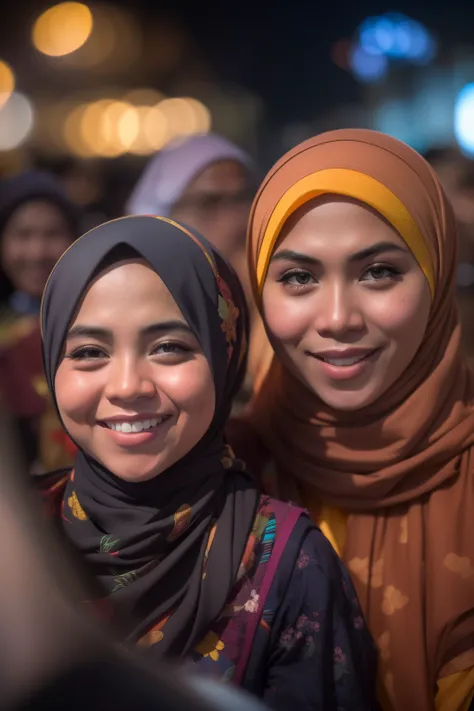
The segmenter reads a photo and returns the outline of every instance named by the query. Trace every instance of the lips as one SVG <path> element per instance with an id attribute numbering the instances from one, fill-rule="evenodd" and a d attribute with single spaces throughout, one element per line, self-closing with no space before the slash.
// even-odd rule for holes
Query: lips
<path id="1" fill-rule="evenodd" d="M 163 443 L 166 438 L 169 429 L 173 424 L 173 416 L 170 414 L 152 415 L 148 414 L 132 417 L 118 416 L 98 421 L 99 426 L 101 426 L 103 432 L 120 448 L 130 451 L 141 451 L 140 448 L 144 446 L 148 447 L 153 446 L 153 442 L 157 441 Z"/>
<path id="2" fill-rule="evenodd" d="M 330 365 L 337 367 L 349 367 L 357 364 L 363 361 L 375 353 L 379 349 L 349 349 L 341 351 L 326 351 L 318 353 L 311 353 L 312 356 Z"/>
<path id="3" fill-rule="evenodd" d="M 373 349 L 355 349 L 351 349 L 326 351 L 318 353 L 307 353 L 317 362 L 322 374 L 331 381 L 350 381 L 370 372 L 370 368 L 376 361 L 381 351 L 381 348 Z"/>

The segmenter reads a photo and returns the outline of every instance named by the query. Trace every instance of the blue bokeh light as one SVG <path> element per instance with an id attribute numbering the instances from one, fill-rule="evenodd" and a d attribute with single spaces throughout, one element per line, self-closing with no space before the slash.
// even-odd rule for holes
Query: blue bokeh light
<path id="1" fill-rule="evenodd" d="M 349 60 L 350 66 L 353 73 L 361 82 L 372 83 L 379 81 L 384 77 L 388 70 L 388 59 L 382 54 L 375 54 L 368 51 L 360 45 L 356 45 L 352 49 Z"/>
<path id="2" fill-rule="evenodd" d="M 400 13 L 387 13 L 381 16 L 367 18 L 361 25 L 358 33 L 359 43 L 366 53 L 374 55 L 383 55 L 391 59 L 408 61 L 417 64 L 425 64 L 431 61 L 436 53 L 436 45 L 429 31 L 420 23 Z"/>
<path id="3" fill-rule="evenodd" d="M 467 155 L 474 156 L 474 82 L 466 85 L 459 93 L 455 101 L 454 114 L 454 134 L 461 150 Z"/>
<path id="4" fill-rule="evenodd" d="M 359 41 L 361 46 L 367 53 L 379 55 L 383 53 L 379 46 L 375 29 L 375 24 L 371 18 L 368 19 L 360 29 L 359 34 Z"/>
<path id="5" fill-rule="evenodd" d="M 394 23 L 390 17 L 384 16 L 375 19 L 374 32 L 376 42 L 380 50 L 384 54 L 389 55 L 393 48 L 395 40 L 395 34 L 396 28 Z"/>

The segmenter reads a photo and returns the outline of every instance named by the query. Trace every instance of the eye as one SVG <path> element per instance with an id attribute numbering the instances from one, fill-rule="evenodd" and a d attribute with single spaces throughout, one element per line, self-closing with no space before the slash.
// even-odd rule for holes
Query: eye
<path id="1" fill-rule="evenodd" d="M 277 280 L 291 287 L 296 288 L 304 287 L 314 283 L 316 281 L 313 275 L 309 272 L 301 269 L 298 269 L 287 272 Z"/>
<path id="2" fill-rule="evenodd" d="M 394 280 L 401 273 L 396 269 L 394 267 L 380 264 L 376 264 L 368 268 L 363 274 L 360 281 L 373 281 Z"/>
<path id="3" fill-rule="evenodd" d="M 66 356 L 67 357 L 73 360 L 96 360 L 107 357 L 106 353 L 98 347 L 94 346 L 84 346 L 76 349 Z"/>
<path id="4" fill-rule="evenodd" d="M 192 349 L 188 346 L 180 343 L 174 342 L 164 342 L 159 344 L 153 348 L 152 354 L 161 355 L 180 355 L 191 352 Z"/>

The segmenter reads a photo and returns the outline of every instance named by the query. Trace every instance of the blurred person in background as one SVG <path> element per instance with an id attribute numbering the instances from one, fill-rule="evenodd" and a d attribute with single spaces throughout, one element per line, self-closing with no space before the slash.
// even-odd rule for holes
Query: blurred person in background
<path id="1" fill-rule="evenodd" d="M 474 365 L 474 161 L 464 156 L 456 149 L 447 148 L 443 149 L 433 149 L 426 154 L 426 158 L 434 168 L 439 176 L 444 189 L 452 204 L 458 225 L 459 243 L 459 257 L 457 286 L 461 320 L 463 331 L 463 341 L 471 369 Z"/>
<path id="2" fill-rule="evenodd" d="M 128 202 L 126 210 L 128 214 L 153 214 L 178 220 L 196 229 L 209 240 L 234 267 L 242 283 L 250 309 L 251 329 L 247 378 L 237 404 L 244 404 L 250 395 L 253 381 L 267 364 L 261 361 L 269 352 L 262 322 L 254 305 L 249 280 L 246 253 L 246 229 L 249 212 L 257 181 L 255 164 L 247 153 L 223 137 L 211 134 L 194 136 L 174 141 L 152 158 L 138 182 Z"/>
<path id="3" fill-rule="evenodd" d="M 265 178 L 252 207 L 249 228 L 249 265 L 252 284 L 275 354 L 269 373 L 252 401 L 248 423 L 260 440 L 260 475 L 266 493 L 304 505 L 349 568 L 371 632 L 379 647 L 381 701 L 388 711 L 467 711 L 474 698 L 474 386 L 462 346 L 456 299 L 457 231 L 453 210 L 432 167 L 406 144 L 379 132 L 350 129 L 323 133 L 297 146 L 280 159 Z M 233 445 L 252 467 L 251 448 L 256 438 Z"/>
<path id="4" fill-rule="evenodd" d="M 375 705 L 376 654 L 348 574 L 330 545 L 301 508 L 260 496 L 260 486 L 225 444 L 224 427 L 245 371 L 248 319 L 243 291 L 235 272 L 210 243 L 189 227 L 155 216 L 133 216 L 103 224 L 78 240 L 57 263 L 46 286 L 41 314 L 45 368 L 50 391 L 67 432 L 79 448 L 73 470 L 38 479 L 52 515 L 67 542 L 97 582 L 92 602 L 115 624 L 125 645 L 139 646 L 150 660 L 176 659 L 200 673 L 240 685 L 277 709 L 303 708 L 318 711 L 371 711 Z"/>
<path id="5" fill-rule="evenodd" d="M 79 234 L 78 213 L 74 205 L 70 202 L 53 176 L 46 173 L 29 172 L 12 177 L 0 183 L 0 272 L 4 301 L 0 308 L 0 392 L 21 433 L 21 440 L 29 466 L 33 472 L 55 469 L 69 463 L 74 449 L 60 426 L 50 402 L 44 378 L 39 323 L 40 300 L 48 277 L 57 260 Z"/>

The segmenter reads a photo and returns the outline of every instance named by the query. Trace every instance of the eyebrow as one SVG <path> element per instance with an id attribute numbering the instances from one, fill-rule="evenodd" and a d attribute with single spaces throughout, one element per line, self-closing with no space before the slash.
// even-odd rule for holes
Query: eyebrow
<path id="1" fill-rule="evenodd" d="M 113 336 L 112 330 L 85 324 L 77 324 L 70 329 L 67 335 L 67 339 L 80 338 L 92 338 L 100 340 L 111 340 Z M 157 335 L 174 331 L 183 331 L 192 334 L 190 327 L 184 322 L 177 320 L 172 321 L 167 321 L 151 324 L 140 330 L 142 336 Z"/>
<path id="2" fill-rule="evenodd" d="M 404 252 L 408 251 L 404 247 L 388 242 L 380 242 L 357 252 L 349 257 L 349 262 L 358 262 L 379 254 L 389 252 Z M 306 254 L 301 253 L 291 250 L 281 250 L 272 256 L 271 261 L 293 261 L 304 264 L 313 265 L 318 265 L 321 263 L 318 259 Z"/>

